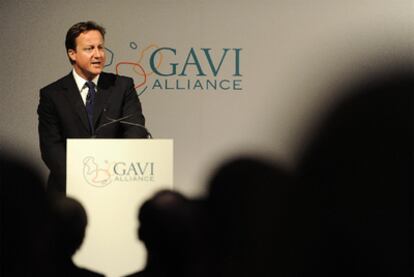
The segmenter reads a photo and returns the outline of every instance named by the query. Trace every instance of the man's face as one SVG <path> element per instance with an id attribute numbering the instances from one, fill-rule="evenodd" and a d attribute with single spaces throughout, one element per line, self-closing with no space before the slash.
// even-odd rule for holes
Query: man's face
<path id="1" fill-rule="evenodd" d="M 91 80 L 99 74 L 101 73 L 104 67 L 105 63 L 104 41 L 100 32 L 96 30 L 91 30 L 80 34 L 76 39 L 76 50 L 70 49 L 68 50 L 68 54 L 71 59 L 74 63 L 73 65 L 76 72 L 82 77 L 87 80 Z"/>

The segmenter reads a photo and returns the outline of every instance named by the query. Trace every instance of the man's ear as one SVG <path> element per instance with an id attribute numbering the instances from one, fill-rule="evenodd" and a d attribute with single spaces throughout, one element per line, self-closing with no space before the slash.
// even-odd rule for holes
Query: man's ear
<path id="1" fill-rule="evenodd" d="M 76 60 L 76 51 L 73 49 L 69 49 L 67 52 L 69 59 L 73 62 L 77 61 Z"/>

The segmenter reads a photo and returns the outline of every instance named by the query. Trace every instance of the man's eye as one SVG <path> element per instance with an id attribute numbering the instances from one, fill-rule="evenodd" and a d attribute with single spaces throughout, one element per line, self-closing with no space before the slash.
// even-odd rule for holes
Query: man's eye
<path id="1" fill-rule="evenodd" d="M 83 49 L 86 51 L 92 51 L 92 48 L 90 47 L 88 47 Z"/>

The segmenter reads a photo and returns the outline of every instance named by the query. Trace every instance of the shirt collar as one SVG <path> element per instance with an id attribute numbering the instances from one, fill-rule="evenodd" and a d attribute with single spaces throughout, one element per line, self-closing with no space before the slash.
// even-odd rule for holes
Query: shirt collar
<path id="1" fill-rule="evenodd" d="M 83 78 L 73 69 L 72 71 L 73 75 L 74 78 L 76 83 L 79 90 L 81 92 L 85 85 L 85 83 L 88 81 Z M 92 81 L 95 85 L 96 88 L 97 86 L 100 74 L 98 74 Z"/>

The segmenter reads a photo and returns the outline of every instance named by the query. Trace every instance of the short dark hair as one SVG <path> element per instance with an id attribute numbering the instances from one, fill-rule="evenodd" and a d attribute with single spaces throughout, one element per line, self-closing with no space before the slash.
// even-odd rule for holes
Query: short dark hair
<path id="1" fill-rule="evenodd" d="M 88 31 L 95 30 L 99 31 L 102 36 L 103 40 L 106 32 L 105 28 L 92 21 L 88 21 L 86 22 L 80 22 L 75 24 L 67 31 L 65 43 L 67 53 L 69 49 L 76 49 L 76 39 L 80 34 Z M 73 63 L 73 61 L 69 58 L 70 62 Z"/>

